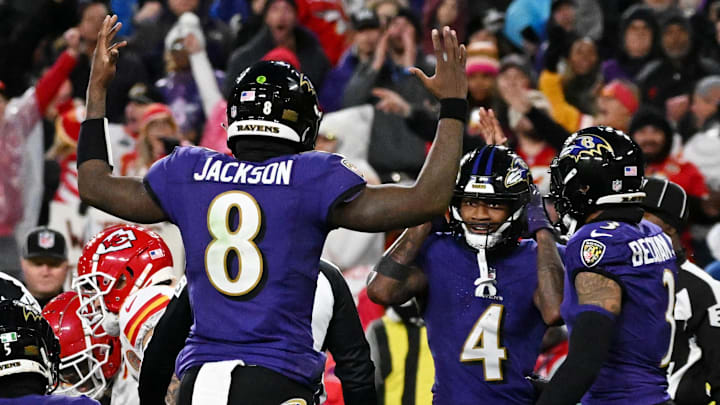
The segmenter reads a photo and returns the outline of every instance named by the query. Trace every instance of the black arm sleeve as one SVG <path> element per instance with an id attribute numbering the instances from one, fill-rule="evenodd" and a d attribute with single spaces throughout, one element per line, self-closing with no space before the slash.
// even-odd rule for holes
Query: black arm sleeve
<path id="1" fill-rule="evenodd" d="M 333 314 L 327 332 L 324 345 L 331 353 L 336 363 L 335 373 L 341 381 L 345 405 L 372 404 L 377 403 L 374 382 L 374 366 L 371 360 L 369 345 L 365 337 L 351 293 L 339 270 L 328 263 L 321 260 L 320 269 L 330 283 L 334 297 Z"/>
<path id="2" fill-rule="evenodd" d="M 426 141 L 433 141 L 435 136 L 436 128 L 438 121 L 437 116 L 426 109 L 415 107 L 411 109 L 411 115 L 405 120 L 409 128 L 422 139 Z"/>
<path id="3" fill-rule="evenodd" d="M 139 396 L 141 405 L 151 405 L 164 404 L 166 393 L 174 372 L 175 359 L 184 346 L 192 325 L 193 317 L 190 305 L 187 285 L 178 296 L 173 297 L 162 317 L 154 329 L 153 336 L 145 350 L 139 378 Z"/>
<path id="4" fill-rule="evenodd" d="M 586 311 L 579 314 L 570 337 L 569 351 L 566 359 L 543 392 L 537 404 L 542 405 L 574 405 L 579 403 L 585 392 L 590 388 L 601 368 L 608 354 L 615 330 L 614 320 L 603 314 L 592 311 Z"/>
<path id="5" fill-rule="evenodd" d="M 532 107 L 525 116 L 530 120 L 535 130 L 535 133 L 554 148 L 559 151 L 560 151 L 565 140 L 570 134 L 567 130 L 555 121 L 543 111 L 535 107 Z"/>

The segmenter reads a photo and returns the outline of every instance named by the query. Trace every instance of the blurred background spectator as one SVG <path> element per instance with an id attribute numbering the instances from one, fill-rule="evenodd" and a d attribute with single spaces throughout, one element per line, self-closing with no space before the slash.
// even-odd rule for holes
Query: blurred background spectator
<path id="1" fill-rule="evenodd" d="M 340 109 L 342 105 L 342 97 L 347 84 L 358 65 L 370 63 L 381 35 L 380 19 L 372 10 L 363 9 L 353 15 L 351 19 L 354 33 L 350 48 L 342 55 L 336 67 L 329 72 L 326 81 L 319 94 L 321 105 L 324 111 L 331 112 Z"/>
<path id="2" fill-rule="evenodd" d="M 430 32 L 434 29 L 440 29 L 445 26 L 449 26 L 456 31 L 459 41 L 464 41 L 466 37 L 467 19 L 468 18 L 466 0 L 427 0 L 423 9 L 423 32 L 426 33 Z M 422 41 L 422 49 L 425 55 L 434 57 L 432 40 L 430 36 L 424 35 Z"/>
<path id="3" fill-rule="evenodd" d="M 660 58 L 652 63 L 648 63 L 638 75 L 637 79 L 641 86 L 643 101 L 668 112 L 668 117 L 675 122 L 688 110 L 690 103 L 689 99 L 696 82 L 704 76 L 720 73 L 717 63 L 699 55 L 699 40 L 694 37 L 689 20 L 680 12 L 669 9 L 660 20 L 660 40 L 662 53 Z"/>
<path id="4" fill-rule="evenodd" d="M 602 66 L 602 74 L 606 82 L 615 79 L 624 79 L 635 81 L 638 73 L 644 68 L 646 64 L 659 56 L 659 36 L 658 25 L 651 8 L 641 4 L 628 8 L 622 15 L 619 37 L 621 41 L 613 58 L 605 61 Z"/>
<path id="5" fill-rule="evenodd" d="M 185 45 L 186 36 L 192 34 L 198 43 L 198 47 L 205 49 L 205 41 L 198 17 L 190 12 L 186 12 L 180 18 L 176 24 L 168 33 L 164 41 L 165 47 L 164 57 L 166 75 L 155 83 L 157 90 L 162 96 L 164 103 L 169 106 L 177 123 L 181 136 L 192 143 L 199 143 L 200 137 L 206 117 L 204 113 L 198 87 L 193 77 L 189 57 L 189 53 Z M 223 72 L 216 69 L 213 73 L 217 82 L 221 85 L 225 77 Z"/>
<path id="6" fill-rule="evenodd" d="M 52 229 L 45 227 L 38 227 L 28 234 L 22 250 L 22 265 L 24 282 L 28 290 L 42 307 L 53 298 L 63 292 L 68 273 L 68 267 L 67 244 L 62 234 Z"/>
<path id="7" fill-rule="evenodd" d="M 109 12 L 108 6 L 102 1 L 95 0 L 88 2 L 84 2 L 78 9 L 79 23 L 74 29 L 79 34 L 80 48 L 77 65 L 70 76 L 74 98 L 84 99 L 88 84 L 91 60 L 97 41 L 97 36 L 104 18 Z M 119 60 L 117 74 L 115 78 L 108 88 L 107 109 L 107 117 L 110 122 L 122 122 L 124 115 L 124 108 L 128 101 L 128 92 L 136 82 L 150 83 L 150 79 L 147 73 L 147 65 L 134 51 L 122 52 Z"/>
<path id="8" fill-rule="evenodd" d="M 425 156 L 425 142 L 410 126 L 411 118 L 415 109 L 422 113 L 428 111 L 430 96 L 418 80 L 409 73 L 408 67 L 418 66 L 428 71 L 420 44 L 420 22 L 410 9 L 401 9 L 396 16 L 391 19 L 385 33 L 379 40 L 372 59 L 356 66 L 344 90 L 342 104 L 344 108 L 370 103 L 376 105 L 369 145 L 368 161 L 378 173 L 382 182 L 395 182 L 414 179 L 422 166 Z"/>
<path id="9" fill-rule="evenodd" d="M 120 173 L 125 176 L 143 176 L 154 162 L 167 155 L 176 147 L 180 145 L 183 140 L 178 124 L 175 120 L 171 110 L 166 104 L 154 103 L 146 106 L 140 124 L 140 130 L 135 149 L 121 158 Z"/>
<path id="10" fill-rule="evenodd" d="M 146 10 L 140 21 L 136 17 L 134 33 L 130 42 L 131 48 L 136 50 L 140 54 L 149 74 L 149 79 L 158 79 L 163 75 L 164 65 L 165 39 L 168 33 L 184 13 L 191 12 L 199 16 L 201 29 L 208 40 L 207 51 L 211 61 L 216 68 L 224 69 L 226 65 L 232 46 L 233 34 L 228 26 L 221 20 L 211 18 L 208 14 L 208 8 L 211 2 L 198 0 L 168 0 L 161 2 L 147 2 L 140 11 Z M 118 72 L 122 70 L 122 65 L 118 65 Z M 148 9 L 151 3 L 156 4 Z"/>
<path id="11" fill-rule="evenodd" d="M 313 82 L 316 88 L 322 88 L 325 76 L 330 68 L 330 64 L 315 35 L 306 28 L 301 26 L 298 21 L 298 7 L 295 0 L 267 0 L 263 12 L 264 25 L 248 43 L 234 51 L 230 57 L 227 68 L 227 77 L 222 94 L 229 95 L 235 79 L 245 68 L 258 61 L 271 50 L 277 47 L 283 47 L 291 50 L 296 54 L 303 71 Z"/>

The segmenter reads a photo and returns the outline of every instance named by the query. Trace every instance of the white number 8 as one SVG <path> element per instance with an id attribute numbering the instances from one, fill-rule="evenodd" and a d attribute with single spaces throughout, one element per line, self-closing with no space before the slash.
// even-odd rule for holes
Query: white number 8
<path id="1" fill-rule="evenodd" d="M 226 295 L 237 296 L 248 294 L 257 286 L 261 279 L 263 272 L 263 265 L 262 256 L 257 246 L 253 241 L 260 229 L 261 223 L 261 212 L 257 202 L 250 194 L 239 191 L 230 191 L 219 195 L 209 204 L 207 219 L 209 231 L 213 239 L 207 246 L 205 254 L 205 264 L 206 272 L 210 282 L 217 290 Z M 231 250 L 236 251 L 238 262 L 238 273 L 236 277 L 230 278 L 227 266 L 227 256 Z M 238 229 L 234 231 L 230 229 L 229 216 L 232 208 L 237 208 L 240 216 Z"/>
<path id="2" fill-rule="evenodd" d="M 272 102 L 268 101 L 265 101 L 263 108 L 263 114 L 268 115 L 270 115 L 272 111 Z"/>

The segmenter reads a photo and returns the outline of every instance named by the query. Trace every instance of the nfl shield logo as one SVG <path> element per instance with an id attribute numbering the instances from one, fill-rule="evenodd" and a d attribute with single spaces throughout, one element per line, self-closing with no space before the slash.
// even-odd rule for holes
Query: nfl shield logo
<path id="1" fill-rule="evenodd" d="M 612 185 L 612 190 L 616 192 L 619 192 L 622 188 L 622 180 L 613 180 Z"/>
<path id="2" fill-rule="evenodd" d="M 44 249 L 49 249 L 55 246 L 55 237 L 54 233 L 46 231 L 44 231 L 39 233 L 38 238 L 38 246 Z"/>
<path id="3" fill-rule="evenodd" d="M 592 239 L 588 239 L 583 242 L 581 249 L 581 259 L 583 263 L 586 267 L 592 267 L 596 265 L 602 258 L 604 254 L 606 248 L 604 244 L 596 240 Z"/>

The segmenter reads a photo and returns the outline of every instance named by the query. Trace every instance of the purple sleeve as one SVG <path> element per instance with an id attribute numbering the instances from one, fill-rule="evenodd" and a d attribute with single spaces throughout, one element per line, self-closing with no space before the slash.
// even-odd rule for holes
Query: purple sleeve
<path id="1" fill-rule="evenodd" d="M 180 192 L 179 186 L 183 178 L 187 178 L 187 172 L 195 169 L 195 165 L 204 148 L 188 147 L 176 147 L 174 151 L 169 155 L 157 161 L 153 164 L 144 178 L 145 185 L 154 199 L 167 215 L 171 223 L 177 223 L 176 220 L 178 212 L 178 202 L 182 200 L 175 198 L 178 192 Z"/>
<path id="2" fill-rule="evenodd" d="M 16 403 L 31 404 L 54 405 L 99 405 L 100 402 L 86 396 L 75 397 L 59 396 L 46 396 L 35 395 L 31 396 L 20 398 L 21 401 Z M 14 401 L 9 403 L 15 403 Z M 25 401 L 21 400 L 25 399 Z M 1 399 L 0 403 L 2 403 Z"/>
<path id="3" fill-rule="evenodd" d="M 315 169 L 315 175 L 310 180 L 313 184 L 312 186 L 318 199 L 318 214 L 326 223 L 331 211 L 337 204 L 350 202 L 359 195 L 367 183 L 356 167 L 341 155 L 322 153 L 315 153 L 313 159 L 323 160 L 324 164 L 311 166 Z"/>

